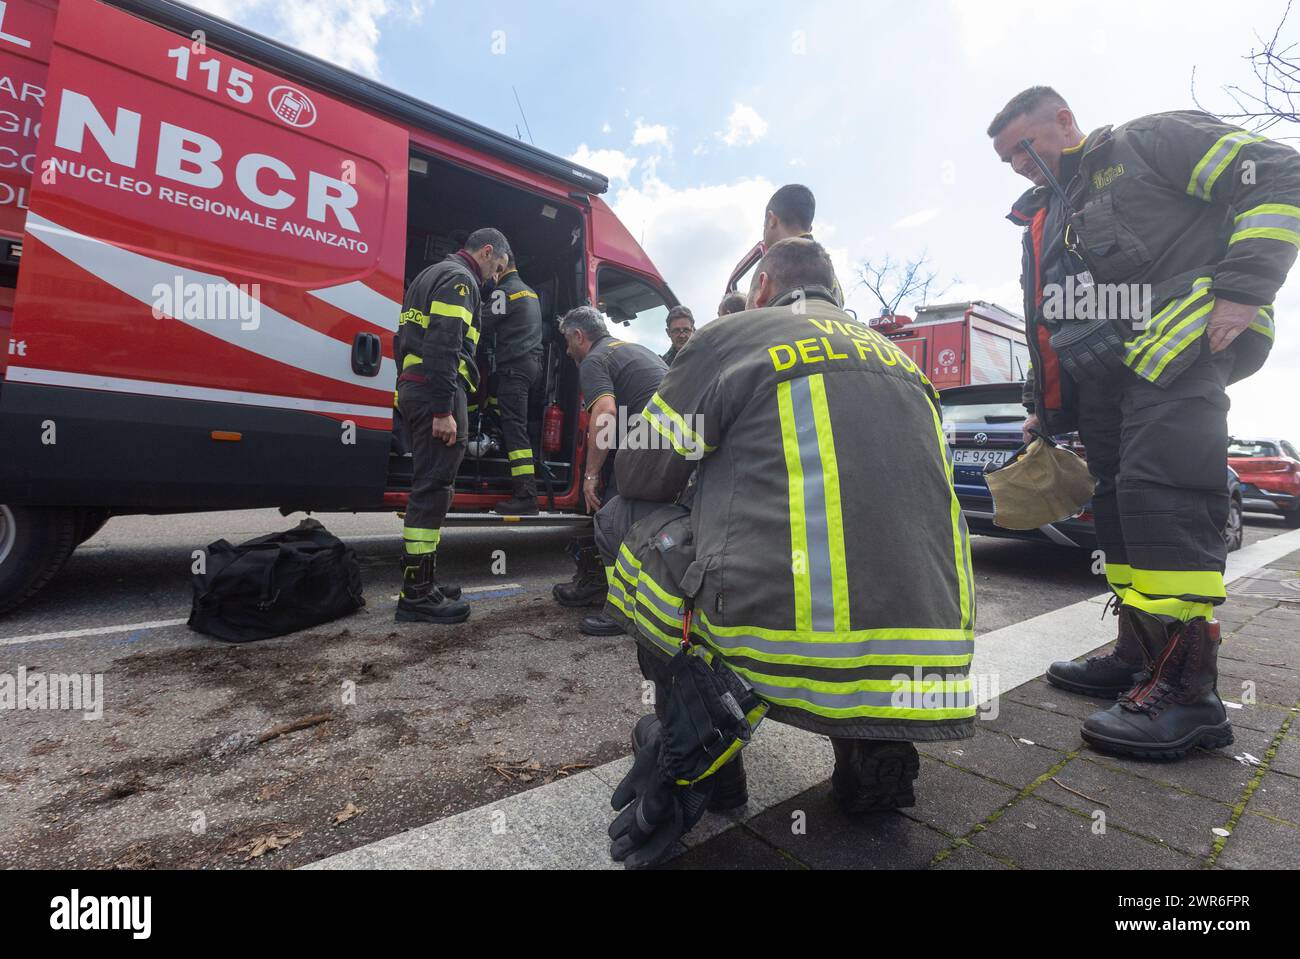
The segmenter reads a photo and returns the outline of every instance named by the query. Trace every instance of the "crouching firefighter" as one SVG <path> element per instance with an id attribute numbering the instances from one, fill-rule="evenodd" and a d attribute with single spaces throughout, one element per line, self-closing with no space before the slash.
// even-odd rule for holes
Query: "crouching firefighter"
<path id="1" fill-rule="evenodd" d="M 1193 111 L 1159 113 L 1083 135 L 1065 101 L 1049 87 L 1034 87 L 1018 95 L 999 113 L 988 130 L 999 158 L 1037 185 L 1018 200 L 1009 218 L 1024 229 L 1022 282 L 1032 367 L 1026 386 L 1027 427 L 1051 435 L 1078 429 L 1096 485 L 1092 505 L 1108 582 L 1117 599 L 1118 639 L 1112 652 L 1081 662 L 1055 662 L 1046 673 L 1050 682 L 1067 691 L 1120 701 L 1083 722 L 1082 736 L 1097 749 L 1147 758 L 1178 758 L 1194 747 L 1222 747 L 1234 742 L 1231 727 L 1216 688 L 1220 630 L 1212 611 L 1223 601 L 1229 495 L 1225 488 L 1228 398 L 1224 388 L 1260 369 L 1271 347 L 1274 327 L 1272 305 L 1300 247 L 1300 157 L 1295 150 Z"/>
<path id="2" fill-rule="evenodd" d="M 614 796 L 615 808 L 630 803 L 611 828 L 612 855 L 633 866 L 650 864 L 703 813 L 745 804 L 747 787 L 739 753 L 766 705 L 770 718 L 831 737 L 835 752 L 834 795 L 846 812 L 865 813 L 912 806 L 920 761 L 913 742 L 972 737 L 977 703 L 967 674 L 973 651 L 975 602 L 966 527 L 954 492 L 935 389 L 906 355 L 835 305 L 831 260 L 815 240 L 793 237 L 772 245 L 756 270 L 746 311 L 716 320 L 694 335 L 632 428 L 646 433 L 621 451 L 615 465 L 619 494 L 596 514 L 597 542 L 611 570 L 606 615 L 636 637 L 641 670 L 656 686 L 655 716 L 642 717 L 633 730 L 634 768 Z"/>
<path id="3" fill-rule="evenodd" d="M 398 403 L 408 430 L 413 459 L 412 486 L 404 521 L 403 583 L 395 618 L 399 622 L 459 623 L 469 618 L 470 606 L 461 600 L 461 588 L 436 582 L 436 556 L 442 525 L 454 495 L 454 482 L 466 449 L 467 395 L 479 387 L 475 353 L 480 334 L 478 319 L 482 285 L 503 270 L 509 249 L 506 238 L 496 229 L 484 228 L 469 235 L 464 248 L 422 271 L 407 289 L 393 351 L 399 367 Z"/>

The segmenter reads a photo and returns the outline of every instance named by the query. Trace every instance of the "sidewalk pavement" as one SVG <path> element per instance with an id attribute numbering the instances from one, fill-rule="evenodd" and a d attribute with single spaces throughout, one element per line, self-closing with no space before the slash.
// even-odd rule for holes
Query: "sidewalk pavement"
<path id="1" fill-rule="evenodd" d="M 834 764 L 828 739 L 767 722 L 745 754 L 752 801 L 732 814 L 706 816 L 666 868 L 1202 869 L 1300 868 L 1300 548 L 1300 533 L 1290 533 L 1252 546 L 1229 559 L 1229 601 L 1217 610 L 1223 633 L 1219 685 L 1237 740 L 1224 750 L 1197 751 L 1178 762 L 1148 762 L 1104 756 L 1085 746 L 1078 731 L 1083 718 L 1108 705 L 1053 688 L 1041 676 L 1052 659 L 1086 656 L 1114 636 L 1114 618 L 1103 613 L 1104 595 L 977 638 L 972 675 L 997 676 L 1002 695 L 986 704 L 973 740 L 917 745 L 922 755 L 916 807 L 857 819 L 841 815 L 830 796 L 829 772 Z M 609 795 L 631 763 L 629 758 L 324 860 L 306 868 L 619 868 L 608 860 Z"/>

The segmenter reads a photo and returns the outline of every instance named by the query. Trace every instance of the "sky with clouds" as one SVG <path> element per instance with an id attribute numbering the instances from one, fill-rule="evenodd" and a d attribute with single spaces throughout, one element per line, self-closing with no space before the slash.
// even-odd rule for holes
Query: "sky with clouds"
<path id="1" fill-rule="evenodd" d="M 504 0 L 489 4 L 424 0 L 189 0 L 236 22 L 505 133 L 524 132 L 516 90 L 536 144 L 610 176 L 609 202 L 681 299 L 702 317 L 712 314 L 733 265 L 759 237 L 765 201 L 782 182 L 805 182 L 818 196 L 815 233 L 831 252 L 851 307 L 872 316 L 879 308 L 857 283 L 855 265 L 866 258 L 928 256 L 946 288 L 941 300 L 986 299 L 1019 310 L 1019 231 L 1002 218 L 1026 184 L 996 160 L 984 131 L 993 114 L 1015 91 L 1043 82 L 1065 94 L 1085 130 L 1153 112 L 1193 107 L 1192 85 L 1206 108 L 1230 110 L 1222 85 L 1252 81 L 1243 56 L 1278 26 L 1286 0 L 1215 2 L 982 0 Z M 1278 300 L 1278 342 L 1264 371 L 1231 389 L 1234 433 L 1300 437 L 1293 386 L 1300 382 L 1300 267 Z M 636 332 L 649 345 L 668 348 L 660 330 Z M 1299 10 L 1283 35 L 1300 43 Z M 1300 128 L 1277 127 L 1274 135 L 1300 135 Z"/>

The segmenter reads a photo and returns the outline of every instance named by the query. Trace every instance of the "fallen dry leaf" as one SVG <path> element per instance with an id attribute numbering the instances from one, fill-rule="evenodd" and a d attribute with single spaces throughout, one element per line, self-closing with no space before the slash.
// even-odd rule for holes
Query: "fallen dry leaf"
<path id="1" fill-rule="evenodd" d="M 291 832 L 277 832 L 256 838 L 249 846 L 241 847 L 240 851 L 248 850 L 248 854 L 243 861 L 248 862 L 261 857 L 267 853 L 281 849 L 304 834 L 304 829 Z"/>
<path id="2" fill-rule="evenodd" d="M 344 808 L 332 817 L 332 825 L 337 826 L 354 818 L 364 812 L 367 807 L 357 807 L 353 802 L 348 802 Z"/>

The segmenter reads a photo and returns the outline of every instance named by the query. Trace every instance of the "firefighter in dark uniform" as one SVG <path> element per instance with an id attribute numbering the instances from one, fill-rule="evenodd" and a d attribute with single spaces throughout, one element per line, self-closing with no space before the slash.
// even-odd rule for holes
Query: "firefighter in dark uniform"
<path id="1" fill-rule="evenodd" d="M 616 494 L 610 453 L 617 448 L 619 438 L 616 434 L 621 408 L 624 421 L 638 414 L 653 397 L 668 369 L 663 360 L 644 346 L 611 337 L 601 314 L 593 307 L 577 307 L 560 319 L 560 330 L 565 338 L 568 355 L 579 365 L 579 383 L 589 415 L 586 461 L 582 487 L 585 505 L 593 513 Z M 571 547 L 578 568 L 571 582 L 555 585 L 552 596 L 562 605 L 572 607 L 603 606 L 607 587 L 606 564 L 602 561 L 592 536 L 576 540 Z M 618 634 L 622 631 L 598 617 L 589 617 L 583 624 L 583 632 L 589 635 Z"/>
<path id="2" fill-rule="evenodd" d="M 441 526 L 453 499 L 454 482 L 466 449 L 467 395 L 478 389 L 478 372 L 475 359 L 480 330 L 478 323 L 481 289 L 503 270 L 510 251 L 505 237 L 496 229 L 484 228 L 469 235 L 464 248 L 422 271 L 407 289 L 393 351 L 399 367 L 398 404 L 406 423 L 413 455 L 412 487 L 404 521 L 403 583 L 395 618 L 399 622 L 458 623 L 468 618 L 470 609 L 457 587 L 436 584 L 436 553 L 441 535 Z"/>
<path id="3" fill-rule="evenodd" d="M 814 194 L 808 187 L 798 184 L 788 184 L 777 190 L 770 199 L 765 210 L 762 235 L 764 248 L 769 249 L 782 239 L 797 238 L 813 239 L 812 227 L 816 206 Z M 837 277 L 834 277 L 830 288 L 838 306 L 843 306 L 844 296 Z"/>
<path id="4" fill-rule="evenodd" d="M 1016 203 L 1008 219 L 1024 228 L 1022 285 L 1032 366 L 1026 385 L 1027 427 L 1051 435 L 1078 429 L 1096 485 L 1092 507 L 1109 583 L 1118 603 L 1118 640 L 1113 652 L 1086 661 L 1053 663 L 1046 678 L 1061 689 L 1120 702 L 1086 719 L 1082 736 L 1097 749 L 1147 758 L 1177 758 L 1197 746 L 1215 748 L 1233 743 L 1232 730 L 1216 688 L 1220 632 L 1213 610 L 1224 601 L 1227 411 L 1226 386 L 1260 369 L 1273 342 L 1273 303 L 1300 247 L 1300 156 L 1292 149 L 1195 111 L 1160 113 L 1084 135 L 1064 100 L 1049 87 L 1034 87 L 1018 95 L 997 115 L 988 131 L 999 157 L 1036 185 Z"/>
<path id="5" fill-rule="evenodd" d="M 669 664 L 687 631 L 770 703 L 769 718 L 831 737 L 836 760 L 832 791 L 846 813 L 867 813 L 911 806 L 920 763 L 914 743 L 973 737 L 977 698 L 967 674 L 974 647 L 975 596 L 967 529 L 954 491 L 936 390 L 908 356 L 834 304 L 832 264 L 819 243 L 796 237 L 773 244 L 755 271 L 747 311 L 710 322 L 676 361 L 634 428 L 651 431 L 660 442 L 630 442 L 615 464 L 620 497 L 604 506 L 595 521 L 601 552 L 616 555 L 605 612 L 636 638 L 643 674 L 656 685 L 655 717 L 642 717 L 632 735 L 639 752 L 657 718 L 667 723 L 674 694 Z M 709 810 L 743 805 L 748 795 L 739 755 L 710 775 Z"/>
<path id="6" fill-rule="evenodd" d="M 493 510 L 500 515 L 533 515 L 538 513 L 536 471 L 528 425 L 529 400 L 533 387 L 541 373 L 542 341 L 542 316 L 538 294 L 521 279 L 511 252 L 504 273 L 486 299 L 484 313 L 485 333 L 493 338 L 495 347 L 495 395 L 513 487 L 512 498 L 496 505 Z"/>

